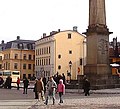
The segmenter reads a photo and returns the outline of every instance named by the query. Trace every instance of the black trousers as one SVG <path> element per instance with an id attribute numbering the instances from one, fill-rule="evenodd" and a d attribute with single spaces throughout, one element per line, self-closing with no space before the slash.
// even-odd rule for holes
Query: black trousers
<path id="1" fill-rule="evenodd" d="M 89 95 L 88 96 L 90 95 L 89 90 L 91 89 L 85 89 L 85 96 Z"/>
<path id="2" fill-rule="evenodd" d="M 63 103 L 63 97 L 62 99 L 63 92 L 59 92 L 60 103 Z"/>

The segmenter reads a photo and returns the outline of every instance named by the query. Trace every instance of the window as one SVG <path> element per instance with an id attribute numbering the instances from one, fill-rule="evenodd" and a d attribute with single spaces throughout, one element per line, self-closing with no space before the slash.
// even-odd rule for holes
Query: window
<path id="1" fill-rule="evenodd" d="M 23 78 L 27 77 L 26 76 L 26 74 L 23 74 Z"/>
<path id="2" fill-rule="evenodd" d="M 50 65 L 50 57 L 49 60 L 48 64 Z"/>
<path id="3" fill-rule="evenodd" d="M 23 64 L 23 69 L 26 69 L 26 64 Z"/>
<path id="4" fill-rule="evenodd" d="M 49 53 L 50 55 L 50 51 L 51 51 L 49 46 Z"/>
<path id="5" fill-rule="evenodd" d="M 31 79 L 31 74 L 28 74 L 28 79 Z"/>
<path id="6" fill-rule="evenodd" d="M 43 65 L 43 58 L 42 61 L 41 65 Z"/>
<path id="7" fill-rule="evenodd" d="M 72 54 L 72 50 L 69 50 L 69 54 Z"/>
<path id="8" fill-rule="evenodd" d="M 68 39 L 71 39 L 71 33 L 68 33 Z"/>
<path id="9" fill-rule="evenodd" d="M 48 46 L 46 51 L 47 53 L 48 55 Z"/>
<path id="10" fill-rule="evenodd" d="M 16 63 L 14 63 L 14 69 L 17 69 L 18 68 L 18 64 Z"/>
<path id="11" fill-rule="evenodd" d="M 26 60 L 26 54 L 24 54 L 23 59 Z"/>
<path id="12" fill-rule="evenodd" d="M 61 65 L 59 65 L 58 67 L 59 71 L 61 69 Z"/>
<path id="13" fill-rule="evenodd" d="M 36 60 L 36 67 L 38 65 L 37 62 L 37 57 Z"/>
<path id="14" fill-rule="evenodd" d="M 61 55 L 58 55 L 59 60 L 61 57 Z"/>
<path id="15" fill-rule="evenodd" d="M 31 64 L 28 64 L 28 69 L 31 69 Z"/>
<path id="16" fill-rule="evenodd" d="M 30 54 L 28 59 L 31 60 L 32 60 L 32 56 Z"/>
<path id="17" fill-rule="evenodd" d="M 39 58 L 38 61 L 38 67 L 40 65 L 39 62 Z"/>
<path id="18" fill-rule="evenodd" d="M 18 54 L 15 54 L 15 57 L 13 58 L 18 59 Z"/>
<path id="19" fill-rule="evenodd" d="M 10 53 L 9 55 L 9 60 L 10 58 Z"/>
<path id="20" fill-rule="evenodd" d="M 0 60 L 2 60 L 2 56 L 0 56 Z"/>
<path id="21" fill-rule="evenodd" d="M 80 65 L 82 65 L 82 58 L 80 58 Z"/>
<path id="22" fill-rule="evenodd" d="M 0 69 L 2 69 L 2 64 L 0 64 Z"/>

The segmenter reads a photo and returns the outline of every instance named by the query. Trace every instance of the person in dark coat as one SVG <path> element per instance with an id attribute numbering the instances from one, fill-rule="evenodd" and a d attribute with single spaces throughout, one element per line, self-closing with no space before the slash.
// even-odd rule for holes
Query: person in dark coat
<path id="1" fill-rule="evenodd" d="M 1 76 L 0 78 L 0 84 L 1 86 L 4 82 L 3 78 Z"/>
<path id="2" fill-rule="evenodd" d="M 6 88 L 11 89 L 12 78 L 9 76 L 6 78 L 5 87 Z"/>
<path id="3" fill-rule="evenodd" d="M 46 86 L 47 82 L 45 77 L 45 75 L 42 79 L 44 86 L 44 95 L 46 92 Z"/>
<path id="4" fill-rule="evenodd" d="M 63 84 L 65 85 L 66 83 L 66 79 L 64 73 L 62 73 Z"/>
<path id="5" fill-rule="evenodd" d="M 87 78 L 85 74 L 83 77 L 82 83 L 82 87 L 84 91 L 82 92 L 85 93 L 85 87 L 84 89 L 85 84 L 84 86 L 85 82 L 85 81 Z"/>
<path id="6" fill-rule="evenodd" d="M 89 95 L 88 96 L 90 95 L 89 90 L 90 92 L 90 83 L 87 78 L 86 80 L 85 78 L 84 86 L 85 96 Z"/>
<path id="7" fill-rule="evenodd" d="M 29 86 L 29 80 L 25 77 L 23 80 L 24 87 L 24 91 L 23 94 L 27 93 L 25 94 L 27 94 L 28 84 Z"/>
<path id="8" fill-rule="evenodd" d="M 37 86 L 37 78 L 35 81 L 34 87 L 35 99 L 38 99 Z"/>

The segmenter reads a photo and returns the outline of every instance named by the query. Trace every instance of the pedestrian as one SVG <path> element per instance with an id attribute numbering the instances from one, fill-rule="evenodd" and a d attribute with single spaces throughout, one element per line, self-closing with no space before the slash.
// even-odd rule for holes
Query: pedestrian
<path id="1" fill-rule="evenodd" d="M 63 84 L 65 85 L 66 83 L 66 79 L 64 73 L 62 73 Z"/>
<path id="2" fill-rule="evenodd" d="M 85 74 L 83 77 L 82 83 L 83 93 L 85 93 L 85 89 L 84 91 L 85 87 L 84 89 L 85 84 L 84 86 L 85 82 L 85 81 L 87 78 Z"/>
<path id="3" fill-rule="evenodd" d="M 65 95 L 65 85 L 63 84 L 63 80 L 61 78 L 58 85 L 57 92 L 59 93 L 59 97 L 60 99 L 59 103 L 63 103 L 63 97 L 62 97 L 64 93 Z"/>
<path id="4" fill-rule="evenodd" d="M 37 79 L 35 79 L 34 87 L 33 91 L 35 94 L 35 99 L 38 99 L 37 88 L 36 84 L 37 86 Z"/>
<path id="5" fill-rule="evenodd" d="M 36 87 L 38 99 L 39 101 L 41 97 L 43 101 L 44 99 L 44 85 L 42 79 L 43 78 L 38 78 L 37 82 L 36 83 Z"/>
<path id="6" fill-rule="evenodd" d="M 120 68 L 116 68 L 116 72 L 120 80 Z"/>
<path id="7" fill-rule="evenodd" d="M 55 103 L 55 94 L 57 86 L 57 85 L 52 76 L 49 78 L 49 80 L 46 86 L 47 93 L 47 97 L 45 102 L 46 106 L 48 104 L 48 100 L 50 96 L 52 97 L 53 101 L 53 106 Z"/>
<path id="8" fill-rule="evenodd" d="M 0 86 L 3 87 L 3 85 L 4 81 L 2 77 L 0 77 Z"/>
<path id="9" fill-rule="evenodd" d="M 17 90 L 19 90 L 20 80 L 19 76 L 17 79 Z"/>
<path id="10" fill-rule="evenodd" d="M 29 86 L 29 81 L 26 76 L 25 78 L 24 76 L 23 82 L 24 86 L 24 90 L 23 94 L 27 94 L 28 84 Z"/>
<path id="11" fill-rule="evenodd" d="M 6 88 L 11 89 L 12 78 L 9 76 L 6 78 L 5 86 Z"/>
<path id="12" fill-rule="evenodd" d="M 88 79 L 85 79 L 85 80 L 84 86 L 85 96 L 89 95 L 88 96 L 90 95 L 89 90 L 90 92 L 90 81 L 89 83 Z"/>
<path id="13" fill-rule="evenodd" d="M 42 80 L 44 85 L 44 95 L 46 92 L 46 86 L 47 82 L 45 76 L 44 76 Z"/>

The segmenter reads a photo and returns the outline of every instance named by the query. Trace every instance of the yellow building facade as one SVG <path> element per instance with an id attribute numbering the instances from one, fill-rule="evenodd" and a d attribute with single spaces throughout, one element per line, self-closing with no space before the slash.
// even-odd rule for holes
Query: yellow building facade
<path id="1" fill-rule="evenodd" d="M 35 46 L 35 41 L 27 40 L 21 40 L 19 36 L 18 36 L 16 40 L 8 42 L 5 45 L 5 49 L 1 51 L 3 52 L 2 53 L 4 56 L 2 63 L 2 70 L 20 71 L 20 77 L 22 80 L 24 76 L 25 78 L 25 76 L 30 79 L 35 75 L 35 50 L 34 52 Z"/>
<path id="2" fill-rule="evenodd" d="M 36 68 L 35 66 L 36 75 L 39 76 L 44 76 L 48 77 L 52 75 L 54 75 L 58 72 L 60 74 L 64 73 L 67 80 L 68 76 L 68 74 L 71 74 L 71 78 L 72 80 L 76 80 L 77 79 L 77 75 L 83 75 L 83 67 L 85 64 L 86 50 L 86 45 L 84 41 L 85 41 L 85 36 L 76 31 L 78 30 L 74 29 L 72 30 L 60 31 L 61 30 L 51 32 L 49 36 L 46 36 L 46 34 L 43 34 L 43 37 L 35 42 L 35 57 L 36 55 L 35 64 Z"/>

